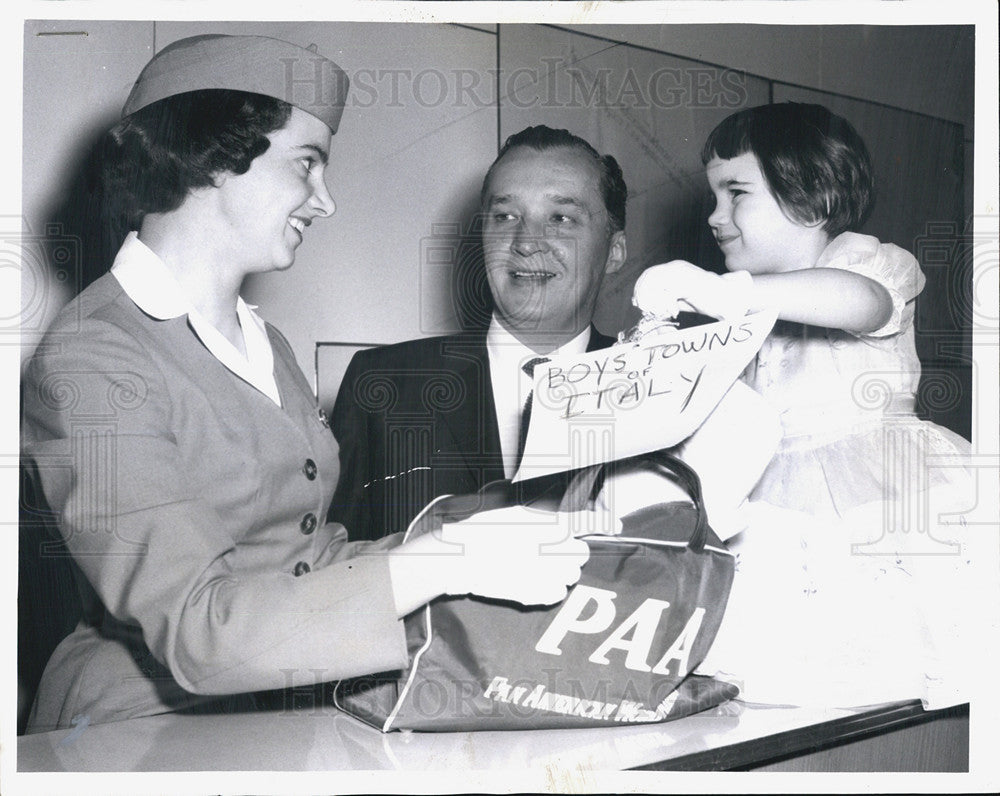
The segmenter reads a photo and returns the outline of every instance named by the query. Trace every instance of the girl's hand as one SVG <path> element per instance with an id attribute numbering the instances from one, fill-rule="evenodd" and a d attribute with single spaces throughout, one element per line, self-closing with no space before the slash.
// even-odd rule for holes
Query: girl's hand
<path id="1" fill-rule="evenodd" d="M 750 275 L 744 272 L 719 275 L 704 270 L 686 261 L 676 260 L 648 268 L 640 276 L 636 283 L 633 294 L 633 302 L 644 314 L 660 318 L 675 317 L 681 310 L 688 309 L 723 319 L 743 317 L 750 310 Z"/>

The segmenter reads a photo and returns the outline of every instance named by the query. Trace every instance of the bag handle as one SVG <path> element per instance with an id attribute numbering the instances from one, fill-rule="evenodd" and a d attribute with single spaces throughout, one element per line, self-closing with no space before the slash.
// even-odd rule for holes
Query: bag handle
<path id="1" fill-rule="evenodd" d="M 688 547 L 698 553 L 703 549 L 707 541 L 709 528 L 701 488 L 700 479 L 695 471 L 680 459 L 663 449 L 583 469 L 572 480 L 567 489 L 567 498 L 571 501 L 579 503 L 580 493 L 587 494 L 586 503 L 593 504 L 602 489 L 608 473 L 614 474 L 615 470 L 622 466 L 639 463 L 652 463 L 660 470 L 675 478 L 690 497 L 695 507 L 696 517 L 695 527 L 688 542 Z M 571 498 L 574 493 L 577 497 L 576 502 Z"/>

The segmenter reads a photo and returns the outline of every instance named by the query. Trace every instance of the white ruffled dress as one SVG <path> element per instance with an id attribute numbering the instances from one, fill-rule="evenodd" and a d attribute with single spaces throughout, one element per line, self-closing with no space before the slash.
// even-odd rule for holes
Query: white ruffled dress
<path id="1" fill-rule="evenodd" d="M 778 450 L 751 495 L 747 512 L 748 528 L 729 542 L 738 555 L 737 572 L 724 621 L 711 652 L 697 671 L 735 680 L 747 701 L 773 704 L 855 706 L 919 697 L 929 709 L 968 701 L 978 634 L 993 630 L 977 625 L 977 606 L 995 598 L 987 585 L 996 572 L 996 543 L 987 529 L 964 525 L 962 516 L 975 506 L 975 490 L 969 467 L 970 444 L 959 435 L 914 415 L 914 398 L 921 370 L 914 346 L 913 302 L 925 283 L 916 259 L 906 251 L 868 236 L 845 232 L 830 242 L 815 267 L 839 268 L 865 275 L 887 288 L 893 299 L 893 316 L 881 329 L 864 335 L 780 321 L 743 378 L 780 413 L 784 435 Z"/>

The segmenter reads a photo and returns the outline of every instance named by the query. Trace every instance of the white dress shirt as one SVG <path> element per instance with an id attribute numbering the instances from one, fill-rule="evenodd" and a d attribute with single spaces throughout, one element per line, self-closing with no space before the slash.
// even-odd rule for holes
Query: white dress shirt
<path id="1" fill-rule="evenodd" d="M 530 360 L 541 356 L 518 340 L 500 324 L 494 315 L 487 333 L 486 344 L 490 365 L 490 372 L 505 475 L 509 479 L 516 471 L 521 413 L 526 399 L 533 386 L 533 380 L 522 370 L 522 366 Z M 590 338 L 589 326 L 574 338 L 545 356 L 551 358 L 562 355 L 586 353 Z"/>
<path id="2" fill-rule="evenodd" d="M 237 297 L 236 310 L 244 340 L 245 356 L 197 310 L 167 266 L 155 253 L 139 240 L 136 232 L 130 232 L 115 259 L 111 272 L 132 301 L 148 315 L 159 320 L 167 320 L 186 315 L 191 328 L 212 355 L 232 372 L 281 406 L 281 400 L 274 376 L 274 356 L 264 323 L 241 298 Z"/>

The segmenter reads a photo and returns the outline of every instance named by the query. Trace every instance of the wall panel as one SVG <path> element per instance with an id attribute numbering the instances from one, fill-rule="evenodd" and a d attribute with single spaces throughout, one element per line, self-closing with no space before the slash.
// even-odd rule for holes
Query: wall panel
<path id="1" fill-rule="evenodd" d="M 973 85 L 975 28 L 970 25 L 861 25 L 857 24 L 799 25 L 724 23 L 714 24 L 660 25 L 631 25 L 625 39 L 634 44 L 710 63 L 720 64 L 766 78 L 880 102 L 966 124 L 971 129 L 975 91 Z M 584 29 L 594 35 L 622 40 L 622 26 L 589 25 Z"/>
<path id="2" fill-rule="evenodd" d="M 80 289 L 88 272 L 106 270 L 83 238 L 88 231 L 80 209 L 65 206 L 87 197 L 84 185 L 75 193 L 72 186 L 88 160 L 88 149 L 97 135 L 119 119 L 121 107 L 139 71 L 153 53 L 154 26 L 152 22 L 28 21 L 24 25 L 24 65 L 22 175 L 22 220 L 3 218 L 5 236 L 21 234 L 21 315 L 0 326 L 3 332 L 17 333 L 20 320 L 22 362 L 26 360 L 55 313 Z"/>

